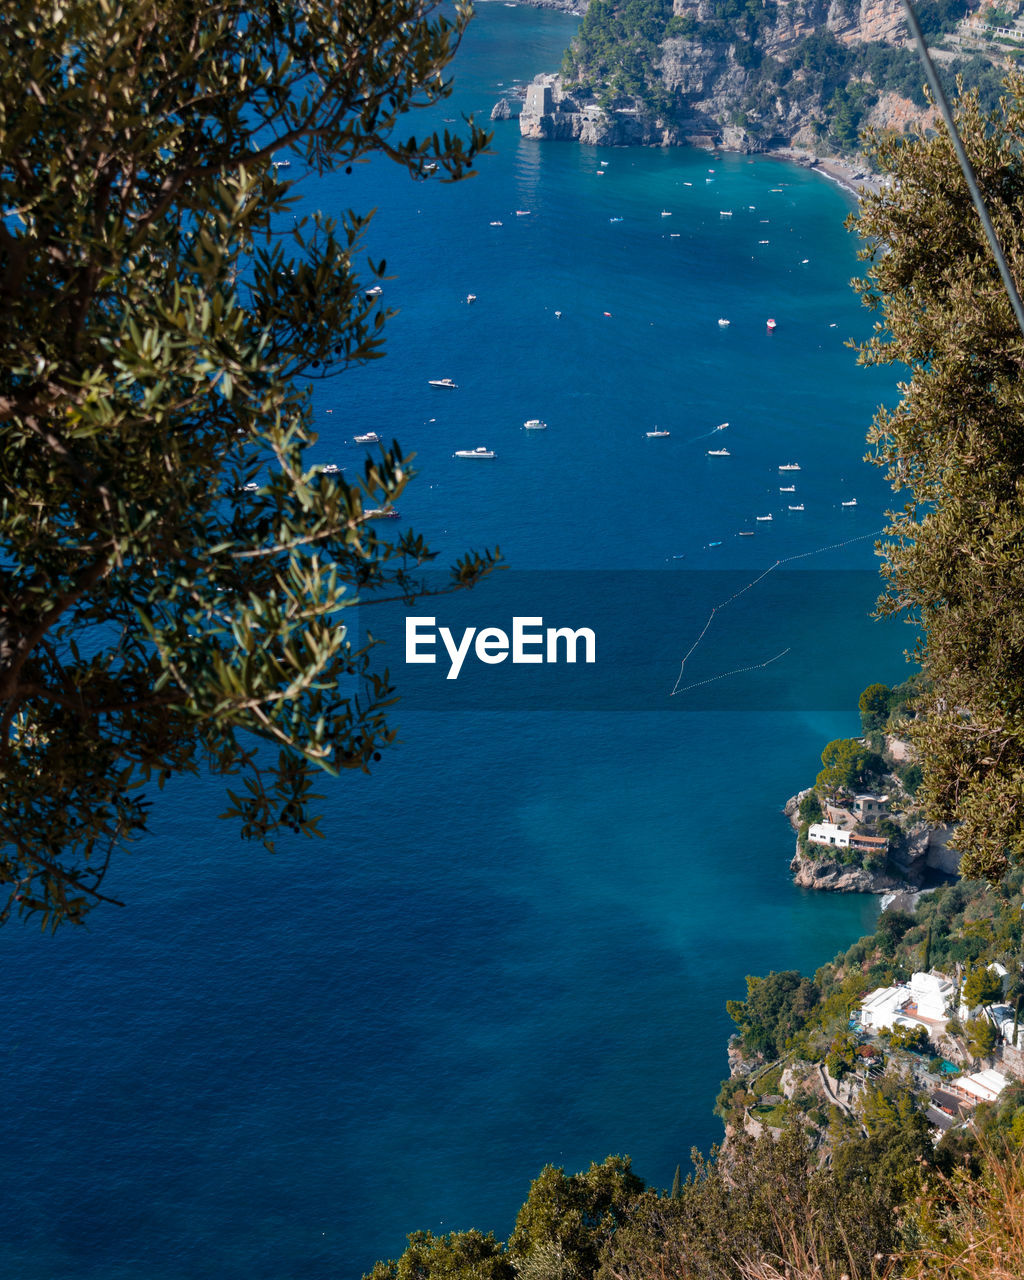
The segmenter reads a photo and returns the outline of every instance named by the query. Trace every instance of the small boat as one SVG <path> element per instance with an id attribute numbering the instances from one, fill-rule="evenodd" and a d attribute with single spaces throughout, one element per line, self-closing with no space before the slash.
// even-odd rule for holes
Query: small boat
<path id="1" fill-rule="evenodd" d="M 494 221 L 490 221 L 489 226 L 502 226 L 503 222 L 499 220 Z"/>
<path id="2" fill-rule="evenodd" d="M 321 473 L 327 475 L 333 475 L 338 474 L 344 469 L 335 464 L 331 463 L 325 465 L 320 468 Z"/>
<path id="3" fill-rule="evenodd" d="M 524 422 L 524 428 L 527 430 L 538 430 L 547 429 L 547 423 L 538 419 L 531 419 Z"/>
<path id="4" fill-rule="evenodd" d="M 291 167 L 291 160 L 276 160 L 272 162 L 272 167 L 275 169 L 285 169 Z"/>
<path id="5" fill-rule="evenodd" d="M 728 449 L 722 448 L 723 449 L 707 450 L 707 456 L 730 456 L 730 453 Z"/>
<path id="6" fill-rule="evenodd" d="M 376 285 L 365 290 L 364 295 L 367 300 L 373 299 L 381 295 L 383 291 L 381 285 Z"/>
<path id="7" fill-rule="evenodd" d="M 444 378 L 442 379 L 428 380 L 428 385 L 435 387 L 446 389 L 459 389 L 451 378 Z"/>
<path id="8" fill-rule="evenodd" d="M 729 217 L 733 216 L 733 210 L 720 210 L 720 217 Z"/>
<path id="9" fill-rule="evenodd" d="M 767 328 L 770 332 L 776 328 L 776 322 L 773 318 L 769 318 L 766 323 Z"/>
<path id="10" fill-rule="evenodd" d="M 796 486 L 794 485 L 787 486 L 779 486 L 779 492 L 795 492 Z"/>
<path id="11" fill-rule="evenodd" d="M 605 169 L 601 168 L 596 171 L 596 176 L 605 176 Z"/>
<path id="12" fill-rule="evenodd" d="M 757 516 L 755 519 L 759 522 L 773 521 L 772 513 L 764 516 Z"/>
<path id="13" fill-rule="evenodd" d="M 384 519 L 396 519 L 400 518 L 400 512 L 393 508 L 375 508 L 371 509 L 364 509 L 363 515 L 365 519 L 369 520 Z"/>
<path id="14" fill-rule="evenodd" d="M 526 210 L 516 210 L 516 216 L 529 216 L 532 211 Z"/>
<path id="15" fill-rule="evenodd" d="M 804 504 L 795 504 L 797 505 L 790 504 L 787 508 L 791 511 L 804 511 Z"/>
<path id="16" fill-rule="evenodd" d="M 609 217 L 609 223 L 621 223 L 624 219 L 620 216 Z"/>
<path id="17" fill-rule="evenodd" d="M 466 295 L 466 303 L 471 304 L 477 300 L 477 295 L 471 293 Z"/>
<path id="18" fill-rule="evenodd" d="M 718 424 L 715 428 L 715 430 L 723 430 L 729 427 L 729 422 L 725 422 Z"/>
<path id="19" fill-rule="evenodd" d="M 662 210 L 660 217 L 667 217 L 672 216 L 671 211 L 666 210 Z"/>
<path id="20" fill-rule="evenodd" d="M 354 443 L 359 444 L 369 444 L 380 443 L 380 437 L 374 432 L 365 433 L 365 434 L 354 436 Z"/>
<path id="21" fill-rule="evenodd" d="M 683 185 L 688 187 L 692 187 L 692 182 L 684 181 Z"/>
<path id="22" fill-rule="evenodd" d="M 750 537 L 754 536 L 754 531 L 743 531 L 739 531 L 737 536 L 746 537 Z"/>
<path id="23" fill-rule="evenodd" d="M 708 548 L 714 547 L 722 545 L 721 541 L 719 540 L 717 541 L 713 541 L 708 544 Z"/>
<path id="24" fill-rule="evenodd" d="M 258 492 L 260 485 L 256 482 L 250 482 L 242 486 L 241 491 L 247 493 Z"/>
<path id="25" fill-rule="evenodd" d="M 717 322 L 719 326 L 723 327 L 727 327 L 730 325 L 730 321 L 725 318 L 719 318 Z"/>
<path id="26" fill-rule="evenodd" d="M 601 160 L 600 163 L 601 167 L 607 167 L 609 163 L 609 161 L 605 160 Z"/>
<path id="27" fill-rule="evenodd" d="M 840 502 L 842 507 L 855 507 L 857 504 L 857 500 L 855 497 L 854 499 Z"/>
<path id="28" fill-rule="evenodd" d="M 792 472 L 801 470 L 800 464 L 780 464 L 778 468 L 779 471 Z"/>
<path id="29" fill-rule="evenodd" d="M 646 432 L 646 438 L 653 438 L 668 437 L 671 433 L 667 430 L 661 429 L 657 429 Z"/>
<path id="30" fill-rule="evenodd" d="M 770 241 L 766 239 L 762 240 L 759 240 L 758 243 L 760 245 L 766 245 L 770 243 Z"/>
<path id="31" fill-rule="evenodd" d="M 560 318 L 562 314 L 563 313 L 559 310 L 555 310 L 554 314 L 556 318 Z"/>
<path id="32" fill-rule="evenodd" d="M 496 456 L 494 451 L 486 449 L 488 448 L 481 446 L 473 450 L 460 450 L 455 452 L 453 456 L 459 458 L 469 458 L 492 459 Z"/>

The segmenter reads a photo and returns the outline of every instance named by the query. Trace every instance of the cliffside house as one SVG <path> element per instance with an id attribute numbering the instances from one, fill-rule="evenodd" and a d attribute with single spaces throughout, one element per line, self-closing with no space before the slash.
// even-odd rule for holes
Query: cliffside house
<path id="1" fill-rule="evenodd" d="M 848 830 L 857 825 L 871 825 L 889 814 L 888 806 L 889 796 L 878 796 L 864 792 L 841 802 L 825 802 L 825 818 L 829 822 Z"/>
<path id="2" fill-rule="evenodd" d="M 908 984 L 875 989 L 862 1000 L 860 1015 L 861 1025 L 865 1030 L 878 1031 L 900 1025 L 911 1027 L 923 1026 L 931 1033 L 944 1030 L 955 988 L 952 980 L 944 975 L 934 972 L 914 972 Z"/>
<path id="3" fill-rule="evenodd" d="M 850 848 L 864 852 L 888 852 L 888 842 L 887 838 L 861 835 L 845 829 L 833 822 L 822 822 L 809 825 L 808 841 L 816 845 L 840 848 Z"/>
<path id="4" fill-rule="evenodd" d="M 981 1102 L 993 1102 L 1010 1082 L 1006 1076 L 995 1070 L 990 1068 L 954 1080 L 949 1087 L 954 1093 L 974 1104 Z"/>

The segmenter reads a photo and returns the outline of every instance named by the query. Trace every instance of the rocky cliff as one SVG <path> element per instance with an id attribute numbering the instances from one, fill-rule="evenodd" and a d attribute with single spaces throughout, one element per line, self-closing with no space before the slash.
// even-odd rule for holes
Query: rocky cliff
<path id="1" fill-rule="evenodd" d="M 610 6 L 595 6 L 585 20 L 560 72 L 536 78 L 519 117 L 523 137 L 600 145 L 706 145 L 751 152 L 795 148 L 823 154 L 853 153 L 858 131 L 866 126 L 901 129 L 933 119 L 920 94 L 921 73 L 905 34 L 901 0 L 785 0 L 744 7 L 736 0 L 674 0 L 672 19 L 662 17 L 658 40 L 637 38 L 631 72 L 628 58 L 611 52 L 629 28 L 601 16 Z"/>

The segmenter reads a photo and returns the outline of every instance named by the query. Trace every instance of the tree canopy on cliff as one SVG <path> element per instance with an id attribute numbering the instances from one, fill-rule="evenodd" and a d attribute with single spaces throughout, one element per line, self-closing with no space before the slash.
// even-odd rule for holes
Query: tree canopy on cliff
<path id="1" fill-rule="evenodd" d="M 314 835 L 312 780 L 321 770 L 366 769 L 395 735 L 386 718 L 393 697 L 387 673 L 373 671 L 369 647 L 351 644 L 343 620 L 356 596 L 411 588 L 410 572 L 432 554 L 412 531 L 388 544 L 367 523 L 367 509 L 396 499 L 412 473 L 397 444 L 367 465 L 362 481 L 347 483 L 304 460 L 313 432 L 309 381 L 380 356 L 385 314 L 358 279 L 367 216 L 292 221 L 295 194 L 273 157 L 290 154 L 299 171 L 334 171 L 372 154 L 387 156 L 416 179 L 465 177 L 488 137 L 470 123 L 468 136 L 395 137 L 402 113 L 450 93 L 444 74 L 470 18 L 467 4 L 446 20 L 435 0 L 228 0 L 134 0 L 4 5 L 5 56 L 0 71 L 0 324 L 1 574 L 0 585 L 0 880 L 10 891 L 0 915 L 40 913 L 44 924 L 80 920 L 99 899 L 110 853 L 147 828 L 146 782 L 201 769 L 243 778 L 229 806 L 244 836 L 268 841 L 279 826 Z M 464 558 L 453 568 L 452 585 L 468 585 L 489 568 L 488 554 Z"/>
<path id="2" fill-rule="evenodd" d="M 869 437 L 877 464 L 886 467 L 894 489 L 909 500 L 893 514 L 884 543 L 882 614 L 904 614 L 921 629 L 916 655 L 931 686 L 921 696 L 907 730 L 924 772 L 917 798 L 931 821 L 957 823 L 964 875 L 998 879 L 1011 858 L 1024 853 L 1024 344 L 951 145 L 944 133 L 931 137 L 874 139 L 871 150 L 877 166 L 894 180 L 876 196 L 866 196 L 851 224 L 866 242 L 867 278 L 854 282 L 865 303 L 882 317 L 858 355 L 866 365 L 895 364 L 910 370 L 897 408 L 879 411 Z M 1024 279 L 1024 76 L 1013 74 L 1000 108 L 986 117 L 971 93 L 960 98 L 957 120 L 990 213 L 1019 285 Z"/>

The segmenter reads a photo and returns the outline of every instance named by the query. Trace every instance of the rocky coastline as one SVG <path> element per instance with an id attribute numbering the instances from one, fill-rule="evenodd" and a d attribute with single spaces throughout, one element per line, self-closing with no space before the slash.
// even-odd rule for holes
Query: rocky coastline
<path id="1" fill-rule="evenodd" d="M 839 99 L 822 88 L 820 68 L 808 72 L 800 59 L 807 42 L 821 37 L 840 50 L 893 48 L 895 57 L 908 51 L 900 0 L 798 0 L 778 9 L 751 39 L 719 20 L 713 0 L 674 0 L 672 22 L 652 57 L 645 90 L 616 91 L 598 79 L 583 53 L 569 51 L 567 70 L 537 75 L 527 88 L 519 120 L 522 137 L 603 146 L 685 146 L 775 157 L 806 166 L 855 195 L 880 189 L 881 179 L 871 171 L 863 155 L 849 152 L 849 138 L 840 146 L 831 131 Z M 934 108 L 918 106 L 899 89 L 869 82 L 857 115 L 858 127 L 897 132 L 936 123 Z M 761 67 L 783 67 L 776 89 L 762 76 Z M 835 94 L 860 92 L 864 75 L 859 73 Z M 583 11 L 568 0 L 539 0 L 570 11 Z M 516 104 L 500 108 L 499 120 L 516 114 Z"/>

